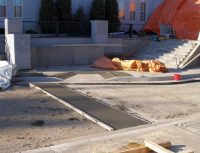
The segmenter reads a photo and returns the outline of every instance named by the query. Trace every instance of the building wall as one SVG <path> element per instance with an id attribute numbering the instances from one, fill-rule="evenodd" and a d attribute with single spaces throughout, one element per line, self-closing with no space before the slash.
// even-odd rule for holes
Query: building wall
<path id="1" fill-rule="evenodd" d="M 154 11 L 163 0 L 118 0 L 118 2 L 122 1 L 125 7 L 124 9 L 125 13 L 125 19 L 121 21 L 123 22 L 121 23 L 131 23 L 135 24 L 137 30 L 138 29 L 139 31 L 147 21 L 152 12 Z M 39 12 L 40 8 L 41 0 L 23 0 L 23 20 L 27 20 L 31 21 L 38 20 Z M 89 13 L 91 6 L 93 0 L 72 0 L 72 11 L 74 14 L 80 5 L 83 6 L 85 14 L 88 15 L 89 15 Z M 130 1 L 134 1 L 136 5 L 136 11 L 135 9 L 136 17 L 135 21 L 130 21 Z M 140 21 L 140 12 L 141 2 L 145 2 L 144 1 L 146 2 L 146 17 L 145 21 Z M 13 0 L 7 0 L 7 17 L 9 18 L 13 18 Z M 4 23 L 4 18 L 0 18 L 0 27 L 2 27 Z"/>

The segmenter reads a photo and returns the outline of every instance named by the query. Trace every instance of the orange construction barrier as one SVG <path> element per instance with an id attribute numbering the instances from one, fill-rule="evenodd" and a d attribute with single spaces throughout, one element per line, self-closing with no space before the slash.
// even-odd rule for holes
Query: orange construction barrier
<path id="1" fill-rule="evenodd" d="M 167 25 L 171 25 L 178 39 L 186 39 L 197 40 L 200 29 L 200 0 L 165 0 L 155 11 L 150 18 L 144 29 L 145 29 L 146 32 L 154 32 L 158 34 L 160 34 L 160 25 L 162 24 Z"/>

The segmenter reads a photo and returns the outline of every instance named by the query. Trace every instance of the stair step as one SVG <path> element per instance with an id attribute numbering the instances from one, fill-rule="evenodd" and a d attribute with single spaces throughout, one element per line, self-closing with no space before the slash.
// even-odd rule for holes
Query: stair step
<path id="1" fill-rule="evenodd" d="M 186 58 L 187 56 L 188 55 L 178 54 L 179 55 L 173 54 L 165 54 L 161 56 L 158 57 L 161 58 L 168 58 L 172 59 L 181 58 Z"/>
<path id="2" fill-rule="evenodd" d="M 137 52 L 136 56 L 134 57 L 138 57 L 135 59 L 148 60 L 158 60 L 162 62 L 169 68 L 177 68 L 177 65 L 180 65 L 183 60 L 187 57 L 197 44 L 197 41 L 182 40 L 174 39 L 169 39 L 171 40 L 167 40 L 159 42 L 153 41 L 140 52 Z"/>

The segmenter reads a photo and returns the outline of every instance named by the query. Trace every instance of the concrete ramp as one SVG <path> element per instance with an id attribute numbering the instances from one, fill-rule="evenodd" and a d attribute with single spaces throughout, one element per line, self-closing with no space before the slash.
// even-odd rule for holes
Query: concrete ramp
<path id="1" fill-rule="evenodd" d="M 44 84 L 32 84 L 32 87 L 33 86 L 54 98 L 55 99 L 67 106 L 73 109 L 82 115 L 95 122 L 107 129 L 110 130 L 115 130 L 132 127 L 147 124 L 148 122 L 135 116 L 133 116 L 104 104 L 96 100 L 77 92 L 67 87 L 56 84 L 51 83 L 48 83 Z"/>

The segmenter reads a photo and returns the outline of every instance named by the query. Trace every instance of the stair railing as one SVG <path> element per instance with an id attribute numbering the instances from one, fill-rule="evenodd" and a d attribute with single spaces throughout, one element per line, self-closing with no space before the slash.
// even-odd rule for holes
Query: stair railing
<path id="1" fill-rule="evenodd" d="M 178 62 L 179 64 L 179 59 L 177 51 L 177 49 L 175 49 L 175 53 L 176 65 L 177 70 L 179 66 Z"/>

